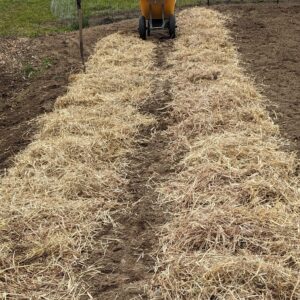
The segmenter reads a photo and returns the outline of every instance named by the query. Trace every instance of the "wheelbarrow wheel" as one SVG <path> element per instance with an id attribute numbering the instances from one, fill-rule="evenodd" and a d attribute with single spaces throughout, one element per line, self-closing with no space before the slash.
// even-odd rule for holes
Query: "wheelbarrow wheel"
<path id="1" fill-rule="evenodd" d="M 144 16 L 141 16 L 139 19 L 139 32 L 140 38 L 143 38 L 141 39 L 146 40 L 147 29 L 146 26 L 146 20 Z"/>
<path id="2" fill-rule="evenodd" d="M 169 21 L 169 30 L 170 38 L 174 39 L 176 36 L 176 19 L 174 15 L 171 15 Z"/>

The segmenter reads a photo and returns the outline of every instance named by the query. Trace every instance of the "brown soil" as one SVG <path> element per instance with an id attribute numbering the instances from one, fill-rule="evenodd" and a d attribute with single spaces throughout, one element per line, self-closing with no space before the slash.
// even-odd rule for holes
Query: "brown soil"
<path id="1" fill-rule="evenodd" d="M 56 98 L 66 92 L 69 75 L 81 71 L 78 42 L 78 34 L 75 32 L 65 34 L 41 37 L 32 39 L 26 38 L 0 38 L 0 150 L 0 173 L 12 163 L 12 158 L 29 143 L 36 129 L 33 120 L 38 116 L 46 112 L 51 111 Z M 85 51 L 86 58 L 89 56 L 96 41 L 114 32 L 127 28 L 130 21 L 124 21 L 115 24 L 89 28 L 84 31 Z"/>
<path id="2" fill-rule="evenodd" d="M 232 18 L 230 25 L 230 29 L 233 33 L 236 44 L 241 55 L 241 59 L 249 72 L 255 79 L 258 85 L 262 86 L 263 93 L 271 102 L 269 107 L 273 118 L 279 126 L 282 134 L 292 142 L 290 148 L 297 151 L 300 156 L 300 4 L 297 0 L 292 3 L 280 3 L 277 7 L 277 3 L 262 4 L 227 5 L 215 6 L 219 11 L 229 13 Z"/>

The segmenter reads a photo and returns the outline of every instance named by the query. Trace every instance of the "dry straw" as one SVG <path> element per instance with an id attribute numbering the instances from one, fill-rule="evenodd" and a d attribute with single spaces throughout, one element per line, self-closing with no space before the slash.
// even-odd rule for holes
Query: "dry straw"
<path id="1" fill-rule="evenodd" d="M 171 53 L 168 62 L 173 67 L 170 72 L 173 98 L 173 117 L 178 123 L 169 128 L 166 137 L 173 140 L 167 153 L 174 159 L 175 169 L 180 170 L 160 187 L 160 200 L 162 207 L 168 207 L 169 222 L 164 225 L 161 231 L 155 276 L 152 283 L 151 299 L 300 299 L 300 283 L 299 180 L 295 175 L 297 161 L 294 155 L 283 151 L 285 143 L 279 136 L 278 129 L 269 118 L 265 106 L 264 100 L 239 64 L 239 57 L 225 26 L 227 19 L 216 11 L 200 8 L 181 11 L 179 18 L 179 37 L 175 42 L 175 51 Z M 178 153 L 184 153 L 184 157 L 178 164 Z"/>
<path id="2" fill-rule="evenodd" d="M 40 119 L 40 131 L 35 140 L 25 151 L 16 157 L 15 164 L 1 180 L 0 195 L 1 207 L 0 220 L 0 297 L 11 299 L 78 299 L 89 294 L 83 278 L 96 275 L 97 271 L 91 264 L 86 262 L 95 245 L 95 237 L 105 224 L 114 225 L 114 210 L 119 209 L 126 209 L 126 205 L 119 202 L 120 195 L 125 193 L 126 178 L 127 154 L 132 151 L 134 138 L 140 126 L 153 122 L 151 118 L 141 115 L 136 108 L 137 101 L 146 98 L 149 93 L 149 76 L 153 43 L 141 43 L 137 38 L 118 34 L 114 34 L 100 41 L 96 47 L 94 56 L 88 61 L 87 73 L 78 75 L 70 87 L 68 93 L 56 101 L 56 110 Z"/>
<path id="3" fill-rule="evenodd" d="M 170 220 L 161 228 L 157 256 L 156 274 L 152 282 L 151 299 L 300 299 L 299 179 L 294 175 L 297 161 L 294 155 L 283 151 L 284 141 L 279 137 L 278 129 L 269 118 L 261 95 L 239 65 L 239 58 L 225 26 L 226 18 L 213 10 L 195 8 L 181 12 L 179 18 L 179 37 L 174 43 L 174 51 L 169 54 L 164 76 L 169 77 L 173 99 L 170 104 L 174 121 L 165 134 L 170 143 L 167 153 L 174 162 L 176 173 L 159 188 L 159 201 Z M 40 131 L 35 140 L 24 152 L 17 156 L 15 164 L 1 180 L 0 193 L 1 208 L 0 215 L 0 290 L 2 298 L 19 299 L 91 299 L 85 279 L 97 275 L 98 269 L 88 260 L 95 247 L 106 247 L 105 241 L 96 240 L 104 225 L 118 226 L 113 219 L 117 210 L 126 210 L 126 203 L 118 201 L 126 196 L 126 172 L 128 165 L 127 157 L 133 150 L 135 138 L 140 126 L 154 122 L 152 118 L 140 114 L 137 109 L 141 102 L 151 96 L 149 78 L 153 78 L 153 42 L 145 43 L 131 36 L 115 34 L 100 41 L 88 65 L 87 74 L 78 74 L 65 96 L 57 100 L 54 112 L 40 119 Z"/>

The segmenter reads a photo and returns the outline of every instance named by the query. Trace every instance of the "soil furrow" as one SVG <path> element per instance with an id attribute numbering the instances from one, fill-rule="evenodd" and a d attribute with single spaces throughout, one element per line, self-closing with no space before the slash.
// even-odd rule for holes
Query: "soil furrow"
<path id="1" fill-rule="evenodd" d="M 101 258 L 98 264 L 101 274 L 88 281 L 93 291 L 93 297 L 104 300 L 109 299 L 148 299 L 144 288 L 153 274 L 155 261 L 151 255 L 157 244 L 156 228 L 165 222 L 165 217 L 161 207 L 157 203 L 157 196 L 156 187 L 168 177 L 172 171 L 172 164 L 166 156 L 166 149 L 168 142 L 164 133 L 172 121 L 168 104 L 173 99 L 170 90 L 170 83 L 164 71 L 167 67 L 166 58 L 166 53 L 172 49 L 172 40 L 154 37 L 157 43 L 154 55 L 154 65 L 156 77 L 152 79 L 152 96 L 147 99 L 140 108 L 140 112 L 153 115 L 157 120 L 156 124 L 141 129 L 137 137 L 136 150 L 129 158 L 130 163 L 128 167 L 128 193 L 121 201 L 129 204 L 129 210 L 123 213 L 117 211 L 117 228 L 108 228 L 106 233 L 99 238 L 107 239 L 109 245 L 105 252 L 104 259 L 100 252 L 97 256 Z M 98 258 L 93 257 L 93 261 Z"/>

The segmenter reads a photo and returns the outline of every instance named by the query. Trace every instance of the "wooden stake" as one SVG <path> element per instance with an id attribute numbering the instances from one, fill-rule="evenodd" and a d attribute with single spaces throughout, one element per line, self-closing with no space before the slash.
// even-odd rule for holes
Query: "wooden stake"
<path id="1" fill-rule="evenodd" d="M 79 27 L 79 35 L 80 53 L 83 67 L 84 73 L 86 70 L 85 65 L 84 54 L 83 37 L 83 14 L 81 4 L 81 0 L 76 0 L 77 2 L 78 17 Z"/>

